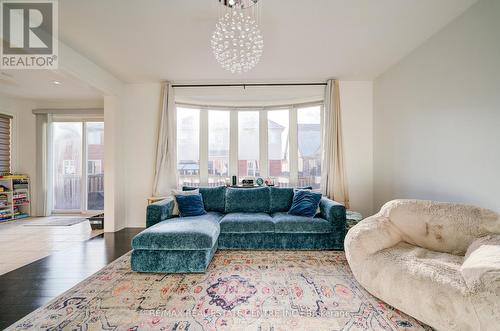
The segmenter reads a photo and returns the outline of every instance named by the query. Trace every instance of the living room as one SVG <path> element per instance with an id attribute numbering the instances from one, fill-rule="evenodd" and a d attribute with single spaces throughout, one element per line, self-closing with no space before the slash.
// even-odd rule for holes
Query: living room
<path id="1" fill-rule="evenodd" d="M 0 239 L 0 329 L 266 330 L 498 330 L 500 323 L 500 204 L 499 200 L 500 136 L 500 2 L 495 0 L 319 1 L 249 0 L 51 1 L 3 1 L 0 82 Z"/>

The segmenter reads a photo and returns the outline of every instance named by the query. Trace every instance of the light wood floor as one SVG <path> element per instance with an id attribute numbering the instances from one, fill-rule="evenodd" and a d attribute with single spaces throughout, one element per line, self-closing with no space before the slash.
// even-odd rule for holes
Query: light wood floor
<path id="1" fill-rule="evenodd" d="M 0 275 L 1 275 L 52 254 L 52 253 L 70 248 L 97 235 L 101 234 L 103 230 L 92 230 L 88 220 L 71 226 L 23 226 L 34 221 L 49 221 L 58 218 L 85 218 L 82 216 L 68 216 L 58 215 L 48 217 L 24 219 L 0 223 Z"/>

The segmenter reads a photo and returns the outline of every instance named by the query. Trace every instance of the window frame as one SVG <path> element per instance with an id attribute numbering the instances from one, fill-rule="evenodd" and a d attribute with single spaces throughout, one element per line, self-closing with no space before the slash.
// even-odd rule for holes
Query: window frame
<path id="1" fill-rule="evenodd" d="M 320 123 L 323 123 L 324 100 L 312 101 L 314 102 L 267 106 L 263 107 L 255 106 L 222 106 L 200 105 L 184 103 L 180 102 L 176 103 L 176 108 L 194 109 L 199 110 L 200 118 L 199 151 L 200 168 L 199 181 L 199 186 L 209 186 L 209 179 L 208 170 L 209 164 L 209 134 L 208 125 L 209 121 L 208 116 L 209 111 L 229 111 L 229 160 L 228 181 L 234 176 L 240 179 L 238 172 L 239 148 L 239 130 L 238 113 L 246 111 L 259 111 L 259 157 L 260 177 L 265 178 L 269 177 L 268 133 L 268 112 L 276 110 L 289 110 L 289 128 L 288 132 L 290 164 L 289 165 L 289 187 L 296 187 L 299 181 L 298 174 L 298 109 L 320 106 Z M 321 151 L 323 148 L 323 143 L 321 140 Z M 321 124 L 321 138 L 323 135 Z"/>

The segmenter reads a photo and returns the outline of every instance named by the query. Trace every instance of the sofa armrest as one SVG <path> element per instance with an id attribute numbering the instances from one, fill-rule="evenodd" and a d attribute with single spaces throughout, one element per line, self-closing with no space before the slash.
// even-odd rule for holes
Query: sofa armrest
<path id="1" fill-rule="evenodd" d="M 147 228 L 167 219 L 172 218 L 173 216 L 174 201 L 173 197 L 169 197 L 165 199 L 160 201 L 159 201 L 147 206 L 146 225 Z"/>
<path id="2" fill-rule="evenodd" d="M 377 214 L 363 220 L 350 229 L 346 236 L 345 243 L 345 251 L 349 261 L 350 256 L 355 256 L 355 259 L 359 261 L 387 248 L 392 247 L 402 241 L 402 236 L 398 229 L 394 226 L 388 218 L 380 214 Z"/>
<path id="3" fill-rule="evenodd" d="M 345 206 L 337 202 L 332 200 L 325 197 L 322 197 L 320 201 L 320 213 L 321 217 L 332 223 L 333 226 L 336 232 L 340 232 L 345 236 L 346 226 L 346 210 Z"/>

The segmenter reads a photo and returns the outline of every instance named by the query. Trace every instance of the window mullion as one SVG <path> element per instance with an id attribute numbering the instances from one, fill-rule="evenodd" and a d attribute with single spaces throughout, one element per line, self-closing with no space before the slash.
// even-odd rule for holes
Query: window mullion
<path id="1" fill-rule="evenodd" d="M 81 174 L 82 178 L 81 179 L 81 196 L 80 198 L 81 202 L 81 206 L 80 211 L 88 211 L 88 197 L 87 193 L 88 187 L 88 156 L 87 133 L 87 122 L 83 120 L 82 125 L 82 152 L 81 165 L 82 169 Z"/>
<path id="2" fill-rule="evenodd" d="M 295 187 L 298 185 L 298 128 L 297 111 L 297 107 L 291 107 L 289 115 L 289 123 L 290 127 L 289 132 L 290 146 L 289 144 L 290 167 L 290 186 Z"/>
<path id="3" fill-rule="evenodd" d="M 200 118 L 199 149 L 200 153 L 199 157 L 200 167 L 200 186 L 208 186 L 208 110 L 200 110 Z"/>
<path id="4" fill-rule="evenodd" d="M 238 176 L 238 112 L 234 110 L 230 112 L 230 136 L 229 151 L 230 149 L 229 156 L 229 174 L 232 184 L 232 176 Z"/>
<path id="5" fill-rule="evenodd" d="M 269 174 L 268 149 L 268 119 L 266 110 L 261 110 L 259 113 L 259 157 L 260 177 L 268 178 Z"/>

